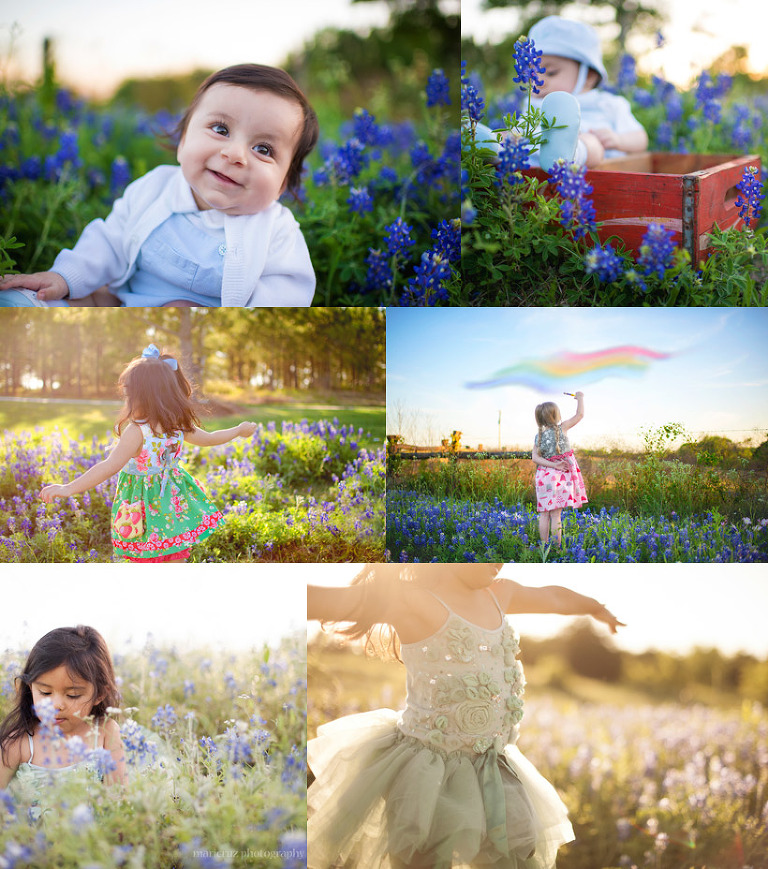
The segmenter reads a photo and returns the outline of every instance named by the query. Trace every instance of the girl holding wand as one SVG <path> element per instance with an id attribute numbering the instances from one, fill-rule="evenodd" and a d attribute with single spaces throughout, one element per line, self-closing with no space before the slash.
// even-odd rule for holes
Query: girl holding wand
<path id="1" fill-rule="evenodd" d="M 516 747 L 523 706 L 524 680 L 517 637 L 504 615 L 508 613 L 554 613 L 591 616 L 615 631 L 621 623 L 599 602 L 561 587 L 531 588 L 497 577 L 501 564 L 433 564 L 407 565 L 367 565 L 348 588 L 308 587 L 308 618 L 329 622 L 352 622 L 345 635 L 371 641 L 375 632 L 406 666 L 407 700 L 403 713 L 383 709 L 345 717 L 321 726 L 308 747 L 308 760 L 316 781 L 309 787 L 308 867 L 314 869 L 345 866 L 366 869 L 446 869 L 453 866 L 517 869 L 553 869 L 558 847 L 574 838 L 566 809 L 555 790 Z"/>
<path id="2" fill-rule="evenodd" d="M 532 460 L 536 464 L 535 483 L 540 538 L 543 545 L 549 543 L 550 533 L 554 536 L 556 544 L 560 548 L 562 535 L 561 514 L 563 508 L 569 506 L 578 508 L 587 502 L 585 485 L 575 456 L 565 433 L 584 418 L 584 397 L 581 391 L 574 394 L 577 402 L 577 412 L 569 419 L 562 422 L 559 408 L 554 402 L 546 402 L 538 405 L 535 410 L 535 418 L 538 428 L 532 452 Z"/>
<path id="3" fill-rule="evenodd" d="M 35 644 L 17 680 L 16 704 L 0 725 L 0 790 L 12 783 L 32 803 L 31 816 L 38 819 L 44 810 L 46 789 L 57 782 L 66 780 L 84 771 L 87 777 L 108 783 L 125 782 L 125 758 L 118 724 L 107 716 L 110 707 L 119 707 L 120 698 L 109 651 L 102 636 L 91 627 L 80 626 L 53 629 Z"/>
<path id="4" fill-rule="evenodd" d="M 44 502 L 81 493 L 93 488 L 119 472 L 117 489 L 112 508 L 112 541 L 115 554 L 130 561 L 153 562 L 183 562 L 188 559 L 191 546 L 209 536 L 223 516 L 196 481 L 179 463 L 184 441 L 199 446 L 222 445 L 238 437 L 252 437 L 258 424 L 245 421 L 232 428 L 209 432 L 199 429 L 191 387 L 175 358 L 150 344 L 140 356 L 131 361 L 121 375 L 118 384 L 125 397 L 125 404 L 114 429 L 119 439 L 109 456 L 67 484 L 48 485 L 41 490 L 40 497 Z"/>

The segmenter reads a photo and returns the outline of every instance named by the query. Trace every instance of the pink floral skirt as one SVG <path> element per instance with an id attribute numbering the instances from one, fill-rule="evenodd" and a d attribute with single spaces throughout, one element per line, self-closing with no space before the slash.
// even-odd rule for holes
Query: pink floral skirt
<path id="1" fill-rule="evenodd" d="M 550 461 L 566 460 L 569 466 L 568 471 L 538 466 L 535 475 L 535 485 L 537 501 L 537 512 L 545 512 L 570 507 L 579 508 L 588 501 L 582 475 L 573 451 L 565 454 L 551 457 Z"/>
<path id="2" fill-rule="evenodd" d="M 161 556 L 146 558 L 123 556 L 126 561 L 146 563 L 167 563 L 167 562 L 187 560 L 191 553 L 191 548 L 186 548 L 188 549 Z"/>

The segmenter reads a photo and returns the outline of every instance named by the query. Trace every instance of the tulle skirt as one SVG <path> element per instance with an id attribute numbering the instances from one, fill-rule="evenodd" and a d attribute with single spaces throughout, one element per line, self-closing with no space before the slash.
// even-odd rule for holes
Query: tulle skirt
<path id="1" fill-rule="evenodd" d="M 322 726 L 308 747 L 309 766 L 316 778 L 308 792 L 308 869 L 343 867 L 362 869 L 447 869 L 451 867 L 494 867 L 498 869 L 553 869 L 559 846 L 574 839 L 566 808 L 554 789 L 515 746 L 508 745 L 498 752 L 493 748 L 479 756 L 454 752 L 447 755 L 399 732 L 397 712 L 384 709 L 345 717 Z"/>
<path id="2" fill-rule="evenodd" d="M 537 512 L 546 512 L 567 507 L 580 507 L 587 502 L 586 488 L 579 466 L 573 451 L 569 451 L 565 454 L 552 457 L 551 461 L 566 460 L 569 466 L 568 472 L 546 467 L 538 466 L 535 475 L 535 484 L 537 500 Z"/>

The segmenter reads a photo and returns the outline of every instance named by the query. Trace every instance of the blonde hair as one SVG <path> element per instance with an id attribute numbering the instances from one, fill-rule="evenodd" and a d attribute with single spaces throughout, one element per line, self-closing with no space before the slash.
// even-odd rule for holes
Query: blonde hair
<path id="1" fill-rule="evenodd" d="M 558 405 L 553 402 L 545 402 L 536 406 L 535 411 L 535 419 L 538 425 L 539 436 L 543 434 L 545 428 L 554 428 L 555 432 L 557 453 L 561 455 L 562 447 L 562 440 L 561 442 L 562 431 L 559 424 L 561 421 L 561 414 Z M 539 446 L 541 443 L 541 436 L 539 439 Z"/>

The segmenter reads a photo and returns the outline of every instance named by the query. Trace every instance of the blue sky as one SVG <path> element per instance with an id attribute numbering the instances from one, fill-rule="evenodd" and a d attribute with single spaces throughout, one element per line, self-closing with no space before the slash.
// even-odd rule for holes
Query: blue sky
<path id="1" fill-rule="evenodd" d="M 533 413 L 537 403 L 549 400 L 557 402 L 565 419 L 575 408 L 575 401 L 561 392 L 585 392 L 586 418 L 572 430 L 571 445 L 639 447 L 641 430 L 673 422 L 681 422 L 695 439 L 705 433 L 718 433 L 737 441 L 753 436 L 755 445 L 767 438 L 768 425 L 768 311 L 725 308 L 544 308 L 426 309 L 390 308 L 387 313 L 387 431 L 404 434 L 409 443 L 436 444 L 454 429 L 463 432 L 462 443 L 472 447 L 498 448 L 500 411 L 502 445 L 529 449 L 536 431 Z M 542 393 L 517 385 L 484 390 L 467 390 L 466 383 L 485 379 L 498 370 L 521 361 L 563 351 L 587 353 L 627 343 L 675 354 L 671 359 L 653 363 L 641 377 L 613 377 L 585 386 L 576 379 L 556 392 Z"/>

